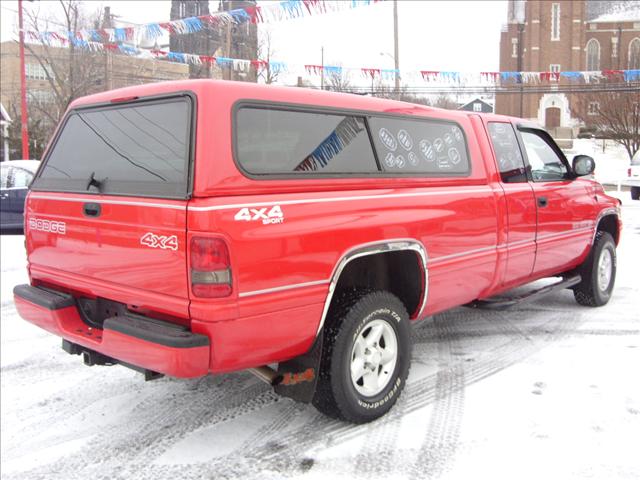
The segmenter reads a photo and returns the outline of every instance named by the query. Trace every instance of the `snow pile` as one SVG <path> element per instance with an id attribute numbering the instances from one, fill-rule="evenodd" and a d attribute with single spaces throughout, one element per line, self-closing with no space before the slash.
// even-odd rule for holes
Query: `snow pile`
<path id="1" fill-rule="evenodd" d="M 627 153 L 623 146 L 611 140 L 591 139 L 574 139 L 572 148 L 563 150 L 570 163 L 574 156 L 579 154 L 588 155 L 594 158 L 596 164 L 595 175 L 595 179 L 603 184 L 616 185 L 619 180 L 626 179 L 630 161 Z"/>

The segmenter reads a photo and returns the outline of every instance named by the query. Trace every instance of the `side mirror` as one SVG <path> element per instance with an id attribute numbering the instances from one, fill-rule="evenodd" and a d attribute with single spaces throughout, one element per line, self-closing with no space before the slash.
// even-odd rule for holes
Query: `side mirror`
<path id="1" fill-rule="evenodd" d="M 573 158 L 572 164 L 572 168 L 575 175 L 579 177 L 589 175 L 593 173 L 595 169 L 595 162 L 593 158 L 589 156 L 585 155 L 578 155 Z"/>

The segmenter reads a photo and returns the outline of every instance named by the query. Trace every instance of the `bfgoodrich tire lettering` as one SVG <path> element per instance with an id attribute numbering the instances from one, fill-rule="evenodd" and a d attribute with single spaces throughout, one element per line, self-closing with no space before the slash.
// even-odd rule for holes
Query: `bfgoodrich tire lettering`
<path id="1" fill-rule="evenodd" d="M 598 231 L 596 235 L 594 243 L 588 257 L 578 270 L 582 277 L 582 281 L 574 289 L 574 297 L 579 304 L 593 307 L 605 305 L 610 300 L 614 285 L 617 267 L 616 252 L 616 247 L 613 238 L 609 233 L 602 231 Z"/>
<path id="2" fill-rule="evenodd" d="M 394 404 L 405 385 L 410 365 L 411 351 L 411 339 L 408 315 L 401 301 L 389 292 L 360 290 L 356 289 L 342 294 L 337 298 L 329 312 L 328 320 L 324 333 L 324 345 L 317 387 L 313 402 L 317 409 L 330 416 L 356 423 L 363 423 L 371 421 L 385 414 Z M 373 395 L 365 395 L 366 389 L 357 389 L 352 376 L 352 363 L 357 342 L 373 333 L 372 325 L 377 327 L 382 325 L 386 332 L 380 337 L 382 348 L 395 340 L 397 349 L 394 361 L 374 360 L 369 365 L 372 370 L 382 371 L 384 364 L 393 366 L 386 376 L 381 374 L 379 388 L 372 388 Z M 388 342 L 384 344 L 385 334 Z"/>

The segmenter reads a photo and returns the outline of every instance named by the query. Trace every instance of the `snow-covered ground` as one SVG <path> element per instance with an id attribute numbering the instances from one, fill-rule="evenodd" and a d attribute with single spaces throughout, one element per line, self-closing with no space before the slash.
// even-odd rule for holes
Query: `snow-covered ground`
<path id="1" fill-rule="evenodd" d="M 640 202 L 631 202 L 628 192 L 623 192 L 625 229 L 619 249 L 618 277 L 612 302 L 597 310 L 578 306 L 568 290 L 503 312 L 459 309 L 437 316 L 416 330 L 413 365 L 406 390 L 391 413 L 371 425 L 354 426 L 327 419 L 308 406 L 278 397 L 250 374 L 239 373 L 186 381 L 164 378 L 146 384 L 139 374 L 122 367 L 86 367 L 60 349 L 60 340 L 18 318 L 10 293 L 14 284 L 26 282 L 23 236 L 1 236 L 1 474 L 6 479 L 57 479 L 264 478 L 463 479 L 640 479 L 640 282 Z"/>
<path id="2" fill-rule="evenodd" d="M 626 151 L 623 146 L 611 140 L 593 139 L 574 139 L 572 148 L 563 150 L 567 158 L 571 161 L 575 155 L 581 154 L 592 156 L 596 162 L 595 179 L 601 183 L 611 185 L 617 186 L 618 182 L 627 177 L 627 170 L 630 164 L 630 159 Z"/>

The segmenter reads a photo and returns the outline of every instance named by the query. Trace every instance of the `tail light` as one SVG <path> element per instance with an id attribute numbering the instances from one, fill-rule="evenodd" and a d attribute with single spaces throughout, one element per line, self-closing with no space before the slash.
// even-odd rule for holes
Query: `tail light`
<path id="1" fill-rule="evenodd" d="M 632 169 L 630 168 L 628 168 L 628 177 L 631 177 L 632 175 Z"/>
<path id="2" fill-rule="evenodd" d="M 213 298 L 228 297 L 232 292 L 232 280 L 230 264 L 230 258 L 228 248 L 224 240 L 218 238 L 196 237 L 192 237 L 190 244 L 191 286 L 194 295 L 198 297 Z"/>

